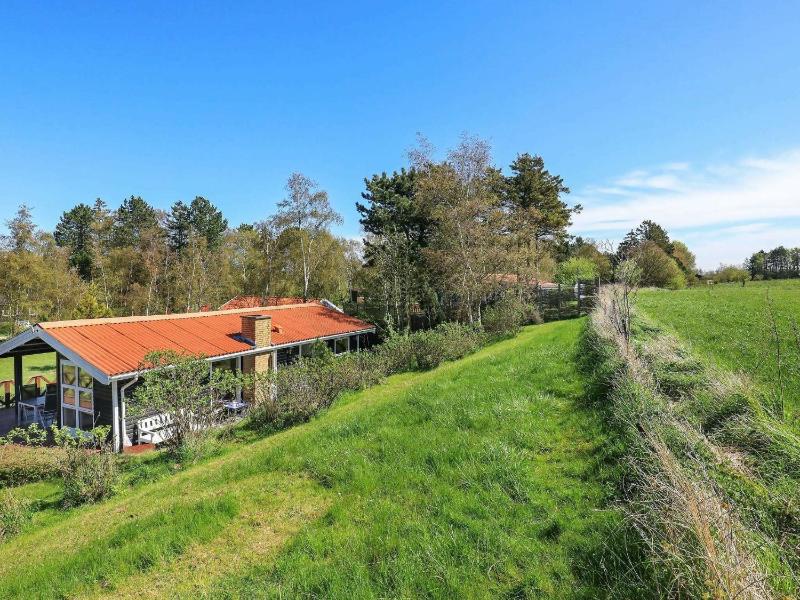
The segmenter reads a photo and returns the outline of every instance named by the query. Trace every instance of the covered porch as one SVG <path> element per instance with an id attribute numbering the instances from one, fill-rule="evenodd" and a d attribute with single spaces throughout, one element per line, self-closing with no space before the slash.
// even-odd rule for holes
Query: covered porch
<path id="1" fill-rule="evenodd" d="M 36 423 L 45 429 L 57 421 L 58 403 L 58 356 L 53 348 L 41 340 L 35 338 L 0 355 L 0 435 L 4 435 L 16 427 L 24 427 Z"/>

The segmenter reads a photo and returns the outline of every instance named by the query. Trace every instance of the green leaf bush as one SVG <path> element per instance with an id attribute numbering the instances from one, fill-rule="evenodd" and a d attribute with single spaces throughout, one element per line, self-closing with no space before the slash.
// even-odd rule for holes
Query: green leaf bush
<path id="1" fill-rule="evenodd" d="M 257 428 L 279 429 L 307 420 L 319 411 L 329 407 L 338 396 L 345 392 L 363 389 L 380 383 L 386 376 L 407 371 L 431 369 L 446 361 L 458 359 L 475 351 L 487 341 L 486 335 L 476 327 L 446 322 L 432 330 L 409 333 L 391 333 L 385 342 L 371 351 L 334 356 L 330 351 L 319 351 L 293 365 L 281 368 L 277 371 L 254 379 L 252 394 L 255 400 L 250 412 L 250 423 Z"/>

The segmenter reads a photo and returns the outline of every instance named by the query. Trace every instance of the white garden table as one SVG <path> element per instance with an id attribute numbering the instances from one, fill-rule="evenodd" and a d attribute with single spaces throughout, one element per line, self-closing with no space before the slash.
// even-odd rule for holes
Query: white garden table
<path id="1" fill-rule="evenodd" d="M 18 402 L 18 420 L 21 424 L 34 423 L 39 423 L 39 410 L 45 406 L 46 398 L 45 396 L 40 396 L 38 397 Z M 31 420 L 27 419 L 27 414 L 29 411 L 33 414 Z"/>

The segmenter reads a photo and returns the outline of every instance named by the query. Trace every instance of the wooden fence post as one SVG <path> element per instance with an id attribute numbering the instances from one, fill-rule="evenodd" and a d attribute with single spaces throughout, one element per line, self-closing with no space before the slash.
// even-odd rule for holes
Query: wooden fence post
<path id="1" fill-rule="evenodd" d="M 577 316 L 580 317 L 581 315 L 581 284 L 579 279 L 577 282 Z"/>
<path id="2" fill-rule="evenodd" d="M 557 292 L 557 319 L 560 320 L 561 318 L 562 290 L 562 288 L 560 283 L 558 283 Z"/>

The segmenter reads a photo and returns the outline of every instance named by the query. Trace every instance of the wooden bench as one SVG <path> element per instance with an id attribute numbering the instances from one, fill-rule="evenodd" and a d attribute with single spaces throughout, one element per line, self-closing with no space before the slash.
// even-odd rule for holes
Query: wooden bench
<path id="1" fill-rule="evenodd" d="M 137 421 L 138 438 L 139 443 L 146 443 L 159 444 L 171 437 L 172 433 L 172 416 L 168 414 L 156 414 L 141 419 Z"/>

